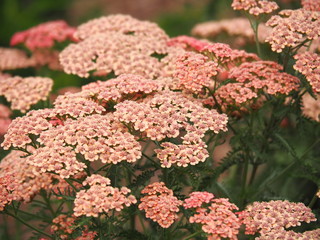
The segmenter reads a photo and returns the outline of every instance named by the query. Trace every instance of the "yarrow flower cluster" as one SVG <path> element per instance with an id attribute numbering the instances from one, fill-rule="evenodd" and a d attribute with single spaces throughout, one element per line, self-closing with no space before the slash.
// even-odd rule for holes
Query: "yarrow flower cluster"
<path id="1" fill-rule="evenodd" d="M 140 199 L 141 202 L 138 207 L 142 210 L 146 212 L 146 217 L 152 219 L 153 221 L 158 223 L 161 227 L 166 228 L 170 227 L 178 217 L 177 212 L 179 211 L 179 207 L 183 202 L 179 200 L 173 195 L 173 191 L 167 188 L 163 182 L 156 182 L 149 185 L 144 188 L 141 193 L 147 195 Z"/>
<path id="2" fill-rule="evenodd" d="M 32 67 L 36 65 L 37 63 L 35 59 L 33 58 L 28 57 L 24 51 L 18 49 L 8 48 L 0 48 L 0 57 L 1 55 L 0 62 L 0 71 L 7 70 L 11 70 L 15 69 Z"/>
<path id="3" fill-rule="evenodd" d="M 9 126 L 12 121 L 10 117 L 11 113 L 12 113 L 10 109 L 6 106 L 2 104 L 0 104 L 0 136 L 5 134 L 6 133 Z"/>
<path id="4" fill-rule="evenodd" d="M 24 78 L 16 76 L 17 77 L 11 77 L 3 79 L 0 79 L 0 95 L 5 96 L 8 101 L 11 102 L 11 109 L 15 110 L 19 110 L 23 113 L 30 109 L 31 105 L 35 104 L 41 100 L 45 100 L 52 88 L 53 80 L 49 78 L 41 77 L 30 77 Z"/>
<path id="5" fill-rule="evenodd" d="M 139 21 L 125 15 L 113 15 L 108 17 L 104 17 L 90 21 L 80 26 L 75 35 L 83 40 L 77 44 L 72 44 L 63 50 L 60 56 L 60 62 L 63 67 L 65 72 L 78 75 L 81 77 L 88 77 L 90 71 L 95 71 L 107 74 L 113 71 L 115 75 L 125 74 L 138 74 L 143 76 L 153 78 L 161 75 L 161 65 L 159 61 L 153 54 L 163 54 L 167 53 L 167 47 L 166 43 L 169 38 L 156 24 L 145 21 Z"/>
<path id="6" fill-rule="evenodd" d="M 265 40 L 271 44 L 272 51 L 278 52 L 278 53 L 282 52 L 284 48 L 292 48 L 292 49 L 301 47 L 305 42 L 314 40 L 320 37 L 320 12 L 313 11 L 309 11 L 304 9 L 298 9 L 294 10 L 283 10 L 277 15 L 273 16 L 267 21 L 266 25 L 271 26 L 273 30 L 269 37 Z"/>
<path id="7" fill-rule="evenodd" d="M 228 198 L 216 198 L 211 194 L 207 192 L 192 192 L 189 198 L 185 199 L 184 204 L 183 203 L 184 209 L 195 208 L 195 214 L 189 218 L 189 223 L 198 223 L 202 225 L 202 230 L 208 234 L 208 239 L 216 239 L 218 240 L 226 238 L 235 240 L 238 239 L 237 235 L 238 235 L 241 224 L 240 220 L 234 212 L 235 210 L 239 210 L 237 206 L 229 202 Z M 203 206 L 203 204 L 207 204 L 207 207 Z"/>
<path id="8" fill-rule="evenodd" d="M 109 179 L 96 174 L 93 174 L 83 182 L 83 186 L 89 185 L 89 189 L 85 190 L 81 190 L 76 194 L 76 198 L 74 202 L 74 215 L 77 217 L 83 215 L 89 217 L 98 217 L 100 213 L 104 213 L 108 214 L 111 210 L 120 211 L 126 206 L 128 207 L 132 204 L 135 204 L 137 201 L 133 195 L 128 194 L 132 191 L 125 187 L 120 188 L 115 188 L 110 186 L 110 181 Z"/>
<path id="9" fill-rule="evenodd" d="M 190 98 L 183 94 L 170 91 L 164 91 L 144 100 L 143 102 L 139 103 L 132 101 L 125 101 L 115 106 L 116 110 L 114 114 L 121 121 L 131 125 L 132 128 L 146 134 L 146 136 L 152 140 L 160 141 L 167 137 L 172 138 L 177 138 L 180 134 L 180 130 L 186 129 L 187 133 L 182 138 L 182 145 L 178 145 L 168 142 L 164 142 L 160 145 L 164 149 L 156 149 L 157 156 L 161 162 L 162 167 L 170 167 L 175 163 L 179 166 L 187 167 L 190 164 L 194 165 L 200 162 L 205 161 L 208 156 L 205 143 L 201 140 L 206 132 L 210 130 L 217 134 L 221 131 L 226 131 L 227 118 L 225 114 L 220 114 L 215 110 L 206 109 Z"/>
<path id="10" fill-rule="evenodd" d="M 306 52 L 295 55 L 293 58 L 297 60 L 293 67 L 296 70 L 306 77 L 307 80 L 310 84 L 312 88 L 315 93 L 320 93 L 320 55 L 319 55 L 315 53 Z"/>
<path id="11" fill-rule="evenodd" d="M 316 99 L 309 94 L 305 94 L 302 98 L 302 113 L 306 116 L 314 120 L 315 121 L 320 122 L 320 94 L 317 94 L 316 97 L 317 97 Z"/>
<path id="12" fill-rule="evenodd" d="M 205 38 L 214 38 L 220 34 L 225 33 L 233 37 L 233 45 L 238 46 L 243 46 L 245 43 L 254 41 L 254 33 L 251 27 L 250 23 L 248 19 L 239 17 L 240 18 L 235 18 L 217 21 L 210 21 L 198 24 L 193 27 L 192 31 L 192 35 Z M 266 26 L 264 23 L 259 24 L 258 32 L 259 42 L 264 42 L 266 38 L 269 34 L 272 28 Z"/>
<path id="13" fill-rule="evenodd" d="M 65 21 L 61 20 L 54 21 L 43 23 L 24 31 L 15 33 L 11 39 L 10 45 L 15 47 L 15 45 L 23 43 L 26 47 L 33 51 L 38 48 L 51 48 L 55 43 L 55 41 L 60 42 L 67 40 L 75 41 L 76 40 L 73 36 L 74 32 L 75 32 L 75 28 L 69 26 Z"/>
<path id="14" fill-rule="evenodd" d="M 249 63 L 244 63 L 237 67 L 232 68 L 229 73 L 228 78 L 235 80 L 235 83 L 229 83 L 220 87 L 215 93 L 218 102 L 223 105 L 238 106 L 244 103 L 248 104 L 250 100 L 259 97 L 261 90 L 271 95 L 282 94 L 288 95 L 291 91 L 299 89 L 299 79 L 296 77 L 284 72 L 279 72 L 282 70 L 282 66 L 273 61 L 257 61 Z"/>
<path id="15" fill-rule="evenodd" d="M 239 213 L 239 217 L 241 218 L 243 222 L 246 226 L 246 234 L 254 234 L 258 232 L 261 234 L 262 240 L 264 235 L 278 234 L 286 229 L 291 227 L 300 226 L 301 222 L 305 222 L 309 223 L 312 221 L 316 221 L 316 219 L 310 208 L 306 207 L 303 203 L 294 203 L 287 201 L 275 200 L 277 201 L 261 202 L 255 202 L 247 207 L 243 212 Z"/>
<path id="16" fill-rule="evenodd" d="M 320 2 L 317 0 L 301 0 L 301 4 L 304 9 L 312 11 L 320 11 Z"/>
<path id="17" fill-rule="evenodd" d="M 235 10 L 242 10 L 246 11 L 250 14 L 256 16 L 258 16 L 262 14 L 267 14 L 271 13 L 279 8 L 279 7 L 276 2 L 275 2 L 271 0 L 233 0 L 232 7 Z"/>

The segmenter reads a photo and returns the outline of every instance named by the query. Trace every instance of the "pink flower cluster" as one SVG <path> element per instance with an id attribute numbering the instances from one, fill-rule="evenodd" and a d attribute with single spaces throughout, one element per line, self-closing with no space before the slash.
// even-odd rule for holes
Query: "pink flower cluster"
<path id="1" fill-rule="evenodd" d="M 301 4 L 304 9 L 312 11 L 320 11 L 320 2 L 317 0 L 301 0 Z"/>
<path id="2" fill-rule="evenodd" d="M 301 222 L 307 222 L 316 221 L 316 219 L 310 208 L 306 207 L 303 203 L 293 203 L 286 200 L 285 201 L 277 200 L 278 201 L 262 202 L 255 202 L 251 205 L 247 206 L 243 212 L 239 213 L 239 217 L 241 218 L 243 222 L 246 226 L 246 234 L 254 234 L 258 232 L 261 234 L 261 239 L 272 239 L 270 238 L 263 238 L 264 236 L 275 235 L 285 231 L 285 228 L 300 226 Z"/>
<path id="3" fill-rule="evenodd" d="M 84 181 L 83 184 L 84 186 L 89 185 L 89 189 L 79 191 L 76 196 L 74 203 L 74 215 L 77 217 L 83 215 L 89 217 L 98 217 L 100 213 L 108 213 L 112 210 L 121 211 L 125 206 L 129 206 L 136 203 L 137 201 L 133 195 L 128 194 L 132 191 L 125 187 L 120 188 L 116 188 L 109 186 L 111 181 L 107 178 L 100 176 L 102 175 L 93 174 Z"/>
<path id="4" fill-rule="evenodd" d="M 62 42 L 68 40 L 75 41 L 73 35 L 75 31 L 75 28 L 69 26 L 65 21 L 61 20 L 54 21 L 43 23 L 24 31 L 15 33 L 11 39 L 10 45 L 12 46 L 23 43 L 26 47 L 33 51 L 38 48 L 51 48 L 55 43 L 55 41 Z"/>
<path id="5" fill-rule="evenodd" d="M 282 230 L 272 231 L 254 239 L 259 240 L 315 240 L 320 239 L 320 229 L 314 229 L 316 230 L 306 231 L 302 233 L 298 233 L 291 230 L 289 231 Z"/>
<path id="6" fill-rule="evenodd" d="M 34 58 L 29 58 L 24 51 L 18 49 L 8 48 L 0 48 L 0 57 L 1 55 L 0 62 L 0 71 L 7 70 L 11 70 L 15 69 L 32 67 L 36 65 L 37 63 Z"/>
<path id="7" fill-rule="evenodd" d="M 195 208 L 195 214 L 189 218 L 189 223 L 198 223 L 202 225 L 202 230 L 208 234 L 208 239 L 212 239 L 218 240 L 226 238 L 236 240 L 238 235 L 241 224 L 240 220 L 234 212 L 234 210 L 238 210 L 237 206 L 229 202 L 229 200 L 225 198 L 220 198 L 214 199 L 213 194 L 206 192 L 192 192 L 189 198 L 185 199 L 183 206 L 187 209 L 191 208 Z M 208 207 L 203 207 L 203 204 L 208 204 Z"/>
<path id="8" fill-rule="evenodd" d="M 218 71 L 218 64 L 215 62 L 209 60 L 209 58 L 201 54 L 196 53 L 192 52 L 188 52 L 178 57 L 175 64 L 176 70 L 174 76 L 180 80 L 180 84 L 184 86 L 185 88 L 190 90 L 194 92 L 199 92 L 203 90 L 203 87 L 208 87 L 212 84 L 213 76 L 217 75 Z"/>
<path id="9" fill-rule="evenodd" d="M 320 37 L 320 12 L 313 11 L 309 11 L 304 9 L 298 9 L 294 10 L 284 10 L 279 13 L 279 15 L 272 16 L 267 22 L 267 26 L 272 26 L 273 30 L 269 37 L 267 37 L 266 42 L 270 42 L 272 50 L 279 53 L 283 51 L 283 49 L 287 47 L 292 49 L 301 47 L 305 41 L 311 41 L 316 39 Z"/>
<path id="10" fill-rule="evenodd" d="M 146 217 L 151 219 L 159 224 L 163 228 L 169 228 L 174 222 L 178 217 L 177 212 L 179 211 L 179 207 L 183 202 L 179 200 L 173 195 L 173 191 L 167 188 L 163 182 L 156 182 L 149 185 L 144 188 L 141 193 L 147 195 L 140 199 L 141 203 L 138 206 L 140 210 L 144 210 L 146 213 Z"/>
<path id="11" fill-rule="evenodd" d="M 184 36 L 180 36 L 171 39 L 168 43 L 168 45 L 183 48 L 187 50 L 196 51 L 209 57 L 209 59 L 213 60 L 227 68 L 234 65 L 237 65 L 243 62 L 257 60 L 260 58 L 255 54 L 248 53 L 242 50 L 233 49 L 232 50 L 228 44 L 220 43 L 212 43 L 208 41 L 199 40 L 192 37 Z"/>
<path id="12" fill-rule="evenodd" d="M 216 92 L 216 96 L 219 103 L 223 105 L 240 105 L 244 103 L 248 103 L 248 100 L 257 98 L 260 94 L 262 90 L 271 95 L 282 94 L 288 95 L 291 91 L 299 89 L 299 79 L 296 77 L 281 71 L 283 66 L 271 61 L 256 61 L 241 64 L 239 67 L 235 67 L 230 70 L 228 78 L 235 79 L 236 83 L 229 83 L 220 87 Z"/>
<path id="13" fill-rule="evenodd" d="M 250 14 L 256 16 L 258 16 L 262 14 L 267 14 L 271 13 L 279 8 L 279 7 L 275 1 L 269 0 L 233 0 L 232 7 L 235 10 L 242 10 L 246 11 Z"/>
<path id="14" fill-rule="evenodd" d="M 53 178 L 52 174 L 40 174 L 38 170 L 27 163 L 24 158 L 21 157 L 25 155 L 22 151 L 12 151 L 4 158 L 2 160 L 0 164 L 0 178 L 3 181 L 9 180 L 7 182 L 3 182 L 7 185 L 2 185 L 1 192 L 6 199 L 1 198 L 0 205 L 3 208 L 5 204 L 9 203 L 12 200 L 23 201 L 27 202 L 31 200 L 41 189 L 50 189 L 52 186 L 52 182 Z"/>
<path id="15" fill-rule="evenodd" d="M 19 110 L 24 113 L 30 109 L 31 105 L 35 104 L 41 100 L 45 100 L 52 88 L 53 80 L 49 78 L 43 77 L 30 77 L 24 78 L 16 76 L 17 77 L 11 77 L 3 79 L 0 79 L 0 95 L 5 96 L 8 101 L 11 102 L 11 109 L 15 110 Z"/>
<path id="16" fill-rule="evenodd" d="M 78 75 L 81 77 L 89 77 L 89 72 L 94 71 L 107 74 L 113 71 L 115 75 L 126 74 L 136 74 L 152 78 L 156 77 L 161 75 L 161 65 L 159 61 L 153 54 L 166 54 L 168 48 L 166 44 L 168 37 L 156 24 L 144 21 L 137 20 L 125 15 L 112 15 L 110 16 L 92 20 L 80 26 L 76 34 L 80 38 L 84 40 L 79 43 L 70 45 L 61 52 L 60 57 L 60 62 L 63 67 L 65 72 Z"/>
<path id="17" fill-rule="evenodd" d="M 10 109 L 6 106 L 2 104 L 0 104 L 0 136 L 5 134 L 6 133 L 9 126 L 12 121 L 10 118 L 11 113 L 12 113 Z"/>
<path id="18" fill-rule="evenodd" d="M 306 77 L 307 80 L 310 84 L 312 88 L 315 93 L 320 93 L 320 56 L 316 53 L 305 52 L 296 55 L 293 57 L 297 60 L 293 67 L 296 70 Z"/>

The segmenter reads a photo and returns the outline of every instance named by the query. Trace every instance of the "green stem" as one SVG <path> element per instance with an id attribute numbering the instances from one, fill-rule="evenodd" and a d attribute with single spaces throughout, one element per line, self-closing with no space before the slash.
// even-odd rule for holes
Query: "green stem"
<path id="1" fill-rule="evenodd" d="M 52 207 L 51 205 L 50 198 L 49 199 L 46 192 L 42 192 L 41 195 L 45 202 L 47 207 L 51 213 L 54 218 L 55 216 L 55 212 Z"/>
<path id="2" fill-rule="evenodd" d="M 14 218 L 19 221 L 26 226 L 35 231 L 51 239 L 53 239 L 53 237 L 52 236 L 37 228 L 29 224 L 23 220 L 23 219 L 19 217 L 14 215 L 14 214 L 8 212 L 4 212 L 8 215 Z"/>
<path id="3" fill-rule="evenodd" d="M 250 24 L 253 30 L 254 34 L 255 41 L 257 52 L 259 57 L 261 58 L 263 57 L 262 54 L 260 43 L 258 38 L 258 34 L 259 22 L 257 20 L 253 20 L 249 17 Z"/>
<path id="4" fill-rule="evenodd" d="M 312 208 L 316 202 L 319 197 L 318 198 L 317 194 L 319 190 L 319 188 L 318 188 L 312 199 L 309 204 L 308 207 L 312 209 Z"/>
<path id="5" fill-rule="evenodd" d="M 153 163 L 159 168 L 161 168 L 161 165 L 155 161 L 150 157 L 144 153 L 142 153 L 142 155 Z"/>
<path id="6" fill-rule="evenodd" d="M 183 240 L 188 240 L 201 233 L 200 231 L 198 232 L 196 232 L 190 235 Z"/>

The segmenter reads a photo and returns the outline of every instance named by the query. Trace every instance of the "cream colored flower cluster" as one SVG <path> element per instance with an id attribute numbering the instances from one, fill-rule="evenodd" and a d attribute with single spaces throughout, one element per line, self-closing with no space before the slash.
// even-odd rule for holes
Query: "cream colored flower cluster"
<path id="1" fill-rule="evenodd" d="M 78 75 L 82 77 L 88 77 L 90 71 L 95 71 L 107 74 L 113 71 L 115 75 L 125 74 L 138 74 L 147 77 L 153 78 L 161 75 L 161 65 L 159 61 L 153 54 L 163 54 L 167 53 L 167 47 L 166 43 L 169 38 L 156 24 L 145 21 L 140 21 L 129 16 L 125 15 L 111 15 L 111 16 L 95 19 L 79 26 L 75 35 L 82 39 L 79 43 L 69 45 L 60 55 L 60 60 L 65 72 Z"/>
<path id="2" fill-rule="evenodd" d="M 37 63 L 34 58 L 29 58 L 24 51 L 18 49 L 8 48 L 0 48 L 0 57 L 1 55 L 0 62 L 0 71 L 6 70 L 10 70 L 22 68 L 34 67 Z"/>
<path id="3" fill-rule="evenodd" d="M 262 235 L 260 239 L 271 239 L 271 238 L 264 238 L 264 235 L 268 236 L 275 235 L 283 233 L 286 229 L 291 227 L 300 226 L 303 221 L 309 223 L 312 221 L 316 221 L 316 219 L 310 208 L 306 207 L 303 203 L 296 203 L 290 202 L 286 200 L 275 200 L 277 201 L 261 202 L 255 202 L 251 205 L 247 206 L 245 210 L 238 215 L 243 221 L 246 226 L 246 234 L 254 234 L 258 232 Z M 285 233 L 289 235 L 291 233 Z M 279 238 L 272 238 L 275 239 Z"/>
<path id="4" fill-rule="evenodd" d="M 8 101 L 11 102 L 11 110 L 19 110 L 24 113 L 29 110 L 31 106 L 37 103 L 38 101 L 46 99 L 53 86 L 53 80 L 49 78 L 43 77 L 28 77 L 24 78 L 16 76 L 17 77 L 11 77 L 3 79 L 0 79 L 0 95 L 5 96 Z"/>

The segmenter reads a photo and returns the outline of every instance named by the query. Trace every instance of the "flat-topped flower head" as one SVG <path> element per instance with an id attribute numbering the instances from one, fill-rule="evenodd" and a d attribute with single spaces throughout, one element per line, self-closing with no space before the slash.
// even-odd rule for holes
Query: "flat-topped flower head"
<path id="1" fill-rule="evenodd" d="M 247 12 L 252 15 L 257 16 L 261 15 L 262 14 L 269 14 L 278 9 L 279 7 L 275 1 L 269 0 L 233 0 L 232 7 L 235 10 L 242 10 Z"/>
<path id="2" fill-rule="evenodd" d="M 134 196 L 129 194 L 131 190 L 125 187 L 120 188 L 114 188 L 110 186 L 110 179 L 97 175 L 93 175 L 86 180 L 84 186 L 89 182 L 90 188 L 86 190 L 82 190 L 77 193 L 76 198 L 74 202 L 74 214 L 76 217 L 81 216 L 94 217 L 98 217 L 100 213 L 104 213 L 108 214 L 111 210 L 120 211 L 125 207 L 129 207 L 131 204 L 135 204 L 137 201 Z"/>
<path id="3" fill-rule="evenodd" d="M 1 160 L 0 167 L 0 179 L 9 179 L 11 183 L 6 185 L 7 193 L 7 204 L 12 200 L 28 202 L 42 189 L 51 189 L 52 185 L 53 175 L 48 173 L 40 174 L 37 168 L 30 165 L 24 160 L 26 159 L 21 157 L 26 154 L 20 151 L 11 151 L 6 157 Z M 4 201 L 0 205 L 3 205 Z"/>
<path id="4" fill-rule="evenodd" d="M 116 32 L 111 32 L 109 33 L 101 33 L 93 35 L 76 44 L 71 44 L 60 53 L 60 62 L 65 72 L 69 74 L 75 74 L 81 77 L 89 77 L 89 72 L 95 71 L 109 73 L 113 71 L 115 75 L 126 74 L 136 74 L 152 78 L 160 75 L 160 70 L 161 66 L 159 60 L 151 55 L 159 51 L 156 38 L 153 42 L 146 39 L 142 36 L 127 35 Z"/>
<path id="5" fill-rule="evenodd" d="M 273 30 L 269 37 L 267 37 L 266 42 L 270 42 L 272 50 L 279 53 L 282 52 L 284 48 L 292 49 L 301 47 L 303 43 L 317 39 L 320 35 L 320 12 L 314 11 L 309 11 L 305 9 L 298 9 L 294 10 L 284 10 L 279 13 L 279 15 L 272 16 L 267 22 L 267 26 L 271 26 Z"/>
<path id="6" fill-rule="evenodd" d="M 312 11 L 320 11 L 320 2 L 317 0 L 301 0 L 301 4 L 304 9 Z"/>
<path id="7" fill-rule="evenodd" d="M 246 226 L 246 234 L 254 234 L 258 232 L 263 236 L 264 235 L 274 231 L 283 231 L 287 228 L 298 226 L 300 226 L 303 221 L 309 223 L 312 221 L 316 221 L 316 219 L 310 208 L 306 207 L 303 203 L 296 203 L 290 202 L 286 200 L 275 200 L 277 201 L 263 202 L 256 202 L 246 207 L 246 209 L 238 215 Z"/>
<path id="8" fill-rule="evenodd" d="M 146 38 L 154 39 L 158 39 L 159 42 L 164 43 L 168 40 L 167 34 L 155 23 L 147 21 L 142 21 L 134 18 L 128 15 L 118 14 L 106 16 L 91 20 L 79 26 L 78 27 L 75 36 L 82 40 L 90 37 L 96 34 L 103 33 L 108 33 L 117 32 L 126 35 L 142 36 Z"/>
<path id="9" fill-rule="evenodd" d="M 173 195 L 173 191 L 167 188 L 163 182 L 156 182 L 145 187 L 141 192 L 143 194 L 148 194 L 140 199 L 141 203 L 138 205 L 139 209 L 146 212 L 146 217 L 151 219 L 159 224 L 163 228 L 167 228 L 171 226 L 178 217 L 177 212 L 179 211 L 179 207 L 183 202 L 179 200 Z"/>
<path id="10" fill-rule="evenodd" d="M 202 204 L 207 203 L 209 203 L 214 197 L 215 196 L 211 193 L 207 192 L 193 192 L 189 194 L 189 198 L 185 199 L 183 205 L 184 208 L 186 209 L 193 208 L 197 208 L 202 206 Z"/>
<path id="11" fill-rule="evenodd" d="M 37 63 L 35 59 L 33 58 L 28 57 L 24 51 L 18 49 L 8 48 L 0 48 L 0 57 L 1 55 L 0 62 L 0 71 L 7 70 L 12 70 L 22 68 L 34 67 Z"/>
<path id="12" fill-rule="evenodd" d="M 28 77 L 24 78 L 16 76 L 17 77 L 12 77 L 4 79 L 0 79 L 0 95 L 5 96 L 8 101 L 11 102 L 11 110 L 19 110 L 23 113 L 30 109 L 30 107 L 38 102 L 38 101 L 46 99 L 53 86 L 53 80 L 49 78 L 43 77 Z"/>
<path id="13" fill-rule="evenodd" d="M 174 76 L 179 80 L 181 85 L 186 88 L 194 92 L 198 92 L 202 91 L 204 87 L 209 87 L 213 81 L 212 77 L 218 74 L 218 65 L 215 61 L 210 61 L 209 58 L 201 54 L 196 53 L 192 52 L 187 52 L 180 56 L 177 60 L 175 64 L 176 70 Z"/>
<path id="14" fill-rule="evenodd" d="M 75 33 L 75 28 L 69 26 L 65 21 L 61 20 L 55 20 L 57 21 L 52 21 L 40 24 L 27 30 L 20 32 L 15 33 L 11 39 L 10 45 L 12 46 L 23 43 L 27 48 L 33 51 L 39 48 L 50 48 L 54 46 L 55 42 L 62 42 L 68 40 L 74 41 L 77 40 L 73 37 L 74 31 Z"/>
<path id="15" fill-rule="evenodd" d="M 320 56 L 316 53 L 305 52 L 295 55 L 293 58 L 297 60 L 293 67 L 296 70 L 306 77 L 306 79 L 310 84 L 312 88 L 315 93 L 320 93 Z"/>
<path id="16" fill-rule="evenodd" d="M 207 235 L 208 239 L 231 239 L 236 240 L 238 235 L 241 222 L 234 211 L 239 209 L 237 206 L 229 202 L 228 198 L 214 198 L 213 194 L 206 192 L 192 192 L 189 198 L 185 199 L 185 201 L 183 205 L 185 209 L 194 208 L 194 213 L 189 219 L 189 223 L 196 223 L 202 225 L 202 229 Z"/>

